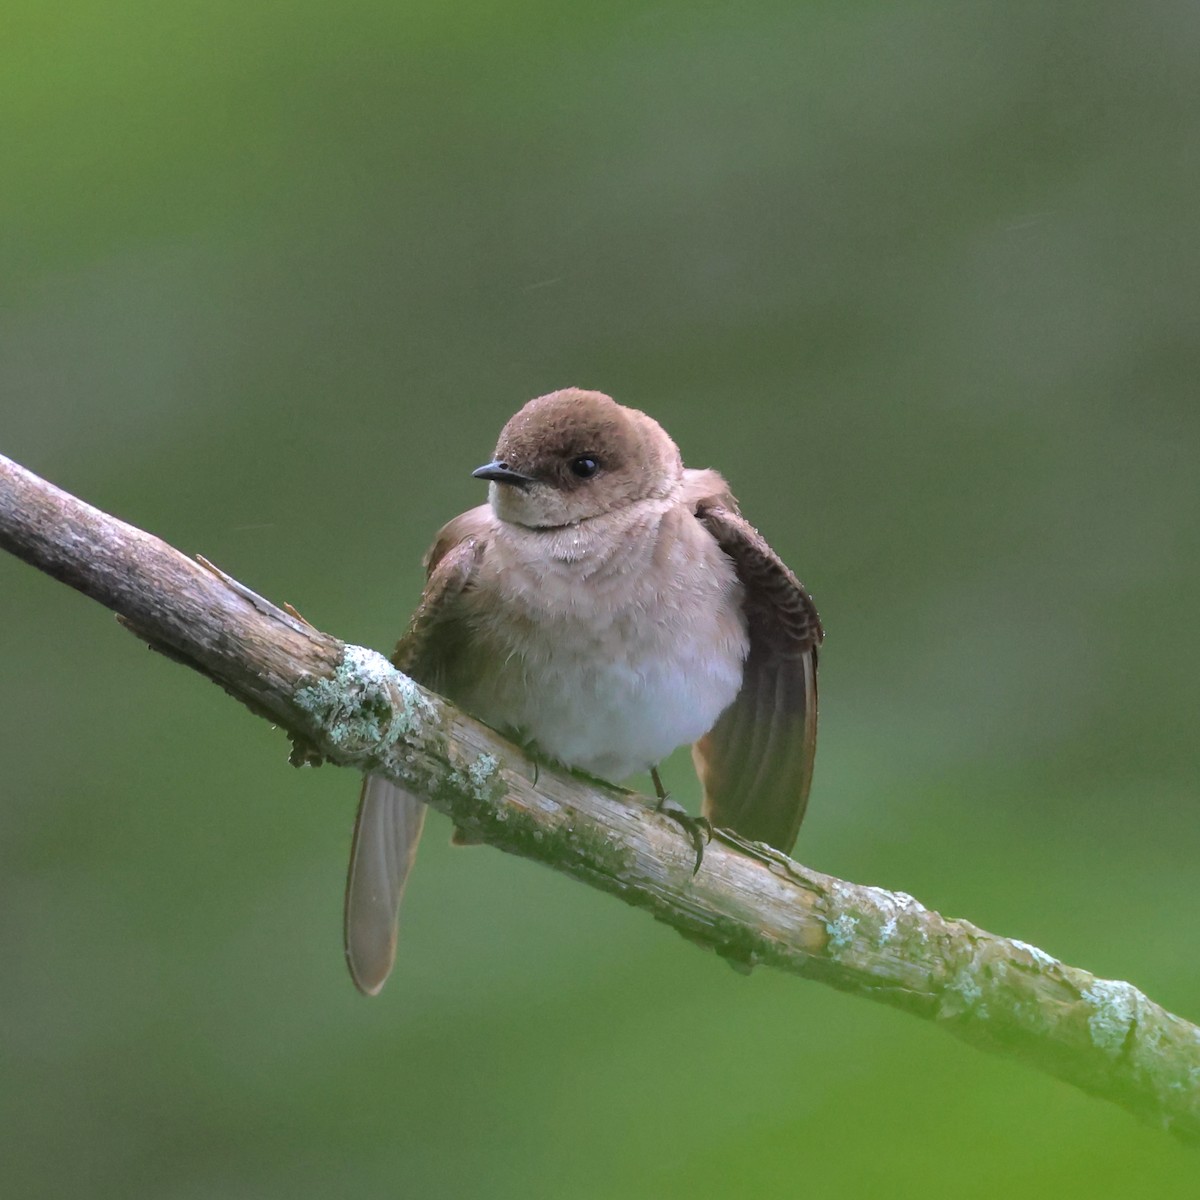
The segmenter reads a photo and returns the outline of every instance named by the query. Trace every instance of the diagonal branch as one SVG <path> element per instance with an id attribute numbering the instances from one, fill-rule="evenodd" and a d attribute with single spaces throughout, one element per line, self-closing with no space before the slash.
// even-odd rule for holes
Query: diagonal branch
<path id="1" fill-rule="evenodd" d="M 622 898 L 747 971 L 757 964 L 778 967 L 931 1019 L 974 1045 L 1018 1057 L 1200 1144 L 1200 1028 L 1166 1011 L 1128 983 L 1096 978 L 1022 942 L 998 937 L 963 921 L 944 918 L 904 894 L 846 882 L 803 867 L 774 851 L 719 830 L 694 878 L 692 846 L 673 821 L 652 812 L 632 792 L 533 763 L 524 752 L 391 667 L 382 656 L 314 629 L 206 563 L 188 558 L 157 538 L 103 513 L 0 456 L 0 546 L 114 610 L 125 625 L 155 648 L 205 674 L 254 711 L 289 731 L 295 763 L 322 761 L 382 773 L 412 789 L 464 829 L 505 851 L 531 858 Z"/>

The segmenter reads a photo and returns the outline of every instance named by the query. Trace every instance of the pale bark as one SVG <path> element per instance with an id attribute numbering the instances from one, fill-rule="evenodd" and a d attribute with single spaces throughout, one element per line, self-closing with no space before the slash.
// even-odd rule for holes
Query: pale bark
<path id="1" fill-rule="evenodd" d="M 518 748 L 392 668 L 381 655 L 318 631 L 208 565 L 188 558 L 157 538 L 101 512 L 0 456 L 0 546 L 108 606 L 148 644 L 201 672 L 293 737 L 295 762 L 320 761 L 380 772 L 412 789 L 470 833 L 503 850 L 531 858 L 627 900 L 744 971 L 758 965 L 778 967 L 931 1019 L 976 1046 L 1019 1057 L 1194 1143 L 1200 1142 L 1200 1028 L 1162 1009 L 1129 983 L 1097 978 L 1030 946 L 936 914 L 905 894 L 847 882 L 807 868 L 774 851 L 718 830 L 695 876 L 692 844 L 674 821 L 654 813 L 634 793 L 533 762 Z"/>

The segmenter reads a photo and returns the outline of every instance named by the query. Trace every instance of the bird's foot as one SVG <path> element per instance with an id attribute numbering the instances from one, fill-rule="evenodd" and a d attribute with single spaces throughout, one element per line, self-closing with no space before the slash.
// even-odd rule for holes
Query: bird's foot
<path id="1" fill-rule="evenodd" d="M 696 876 L 702 863 L 705 844 L 711 841 L 713 832 L 712 825 L 705 816 L 694 817 L 668 795 L 663 795 L 659 799 L 655 809 L 681 825 L 692 841 L 696 856 L 692 874 Z"/>
<path id="2" fill-rule="evenodd" d="M 652 765 L 649 772 L 658 798 L 656 811 L 664 813 L 680 824 L 690 837 L 696 852 L 696 858 L 693 875 L 697 874 L 702 862 L 705 843 L 711 841 L 713 833 L 712 825 L 706 817 L 693 817 L 680 805 L 671 799 L 662 782 L 657 767 Z"/>

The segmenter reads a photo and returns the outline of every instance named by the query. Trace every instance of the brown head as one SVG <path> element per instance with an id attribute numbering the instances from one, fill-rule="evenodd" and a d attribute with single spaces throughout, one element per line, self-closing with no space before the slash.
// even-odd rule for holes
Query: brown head
<path id="1" fill-rule="evenodd" d="M 667 433 L 650 416 L 622 406 L 600 392 L 568 388 L 531 400 L 503 427 L 492 462 L 474 471 L 475 477 L 490 481 L 489 498 L 495 514 L 503 520 L 534 528 L 551 528 L 575 524 L 642 500 L 667 496 L 677 487 L 683 470 L 679 451 Z"/>

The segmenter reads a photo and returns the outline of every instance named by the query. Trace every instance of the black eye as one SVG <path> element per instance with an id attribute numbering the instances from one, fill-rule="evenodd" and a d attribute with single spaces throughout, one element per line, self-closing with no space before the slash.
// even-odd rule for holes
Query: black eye
<path id="1" fill-rule="evenodd" d="M 570 469 L 575 476 L 584 479 L 593 477 L 599 469 L 599 463 L 594 457 L 584 455 L 573 459 L 570 463 Z"/>

